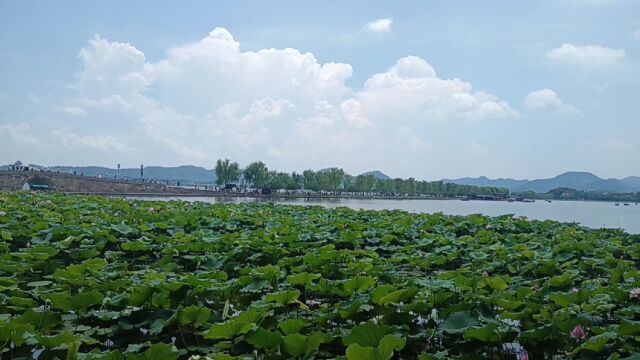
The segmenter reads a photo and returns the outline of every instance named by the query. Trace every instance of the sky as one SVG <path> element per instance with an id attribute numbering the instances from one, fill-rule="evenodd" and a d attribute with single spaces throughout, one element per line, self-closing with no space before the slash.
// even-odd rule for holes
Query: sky
<path id="1" fill-rule="evenodd" d="M 431 180 L 469 176 L 532 178 L 551 177 L 567 171 L 589 171 L 606 178 L 640 175 L 640 0 L 440 1 L 367 2 L 361 1 L 236 1 L 232 2 L 118 1 L 0 1 L 0 163 L 24 162 L 46 165 L 89 165 L 137 167 L 141 164 L 171 166 L 190 164 L 212 168 L 218 158 L 229 158 L 245 165 L 259 159 L 273 169 L 288 171 L 341 167 L 352 174 L 378 169 L 391 176 Z"/>

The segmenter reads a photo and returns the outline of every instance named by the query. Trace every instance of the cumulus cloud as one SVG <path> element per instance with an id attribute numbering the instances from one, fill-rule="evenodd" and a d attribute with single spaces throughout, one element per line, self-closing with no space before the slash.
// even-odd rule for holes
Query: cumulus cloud
<path id="1" fill-rule="evenodd" d="M 547 51 L 545 55 L 548 59 L 568 64 L 589 67 L 604 67 L 613 65 L 623 60 L 626 56 L 626 51 L 623 49 L 610 48 L 597 45 L 592 45 L 578 46 L 568 43 L 563 43 L 560 47 Z"/>
<path id="2" fill-rule="evenodd" d="M 525 99 L 524 106 L 526 110 L 535 112 L 538 111 L 549 111 L 567 115 L 576 115 L 580 113 L 578 109 L 571 105 L 565 104 L 562 100 L 553 90 L 545 88 L 543 89 L 530 92 Z"/>
<path id="3" fill-rule="evenodd" d="M 393 22 L 394 21 L 390 18 L 381 18 L 383 19 L 378 19 L 365 24 L 364 29 L 369 32 L 376 33 L 389 33 L 391 30 L 391 26 Z"/>
<path id="4" fill-rule="evenodd" d="M 480 91 L 474 92 L 470 83 L 457 79 L 442 79 L 438 77 L 433 67 L 421 58 L 414 56 L 408 56 L 401 59 L 386 72 L 375 74 L 365 82 L 364 89 L 358 95 L 366 114 L 373 118 L 382 116 L 390 118 L 409 115 L 420 118 L 423 122 L 433 119 L 466 119 L 475 120 L 503 118 L 517 116 L 516 112 L 505 102 L 492 95 Z"/>
<path id="5" fill-rule="evenodd" d="M 368 78 L 362 86 L 352 88 L 346 84 L 354 70 L 349 63 L 321 62 L 311 53 L 292 48 L 245 51 L 226 29 L 216 28 L 201 40 L 168 49 L 165 56 L 156 61 L 149 61 L 144 53 L 131 44 L 94 37 L 77 53 L 83 65 L 77 73 L 72 95 L 59 107 L 69 115 L 85 117 L 86 121 L 75 123 L 70 132 L 67 124 L 48 123 L 55 138 L 71 154 L 83 148 L 101 154 L 110 161 L 114 151 L 148 163 L 180 164 L 189 163 L 211 165 L 217 157 L 231 157 L 243 163 L 261 158 L 276 168 L 332 165 L 362 167 L 362 158 L 388 159 L 398 149 L 406 151 L 407 156 L 418 157 L 427 149 L 428 127 L 435 123 L 478 121 L 513 117 L 518 115 L 506 102 L 491 94 L 474 90 L 470 83 L 456 78 L 440 78 L 433 66 L 420 57 L 408 56 L 400 59 L 389 68 Z"/>

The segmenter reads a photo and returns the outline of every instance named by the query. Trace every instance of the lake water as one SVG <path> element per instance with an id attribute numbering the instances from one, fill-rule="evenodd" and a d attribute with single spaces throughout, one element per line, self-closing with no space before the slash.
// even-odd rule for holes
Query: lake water
<path id="1" fill-rule="evenodd" d="M 465 215 L 477 213 L 493 216 L 512 214 L 529 218 L 543 220 L 549 219 L 564 222 L 577 222 L 585 226 L 596 228 L 604 227 L 613 228 L 621 228 L 631 233 L 640 233 L 640 206 L 632 203 L 628 206 L 616 206 L 610 202 L 564 201 L 554 201 L 550 203 L 543 201 L 537 201 L 533 203 L 493 201 L 428 200 L 354 199 L 284 199 L 278 200 L 270 199 L 266 201 L 278 203 L 300 205 L 318 205 L 332 208 L 342 206 L 357 209 L 375 210 L 392 209 L 398 209 L 416 213 L 423 212 L 429 213 L 440 212 L 453 215 Z M 232 197 L 223 198 L 219 197 L 155 197 L 140 199 L 197 201 L 212 203 L 235 203 L 265 201 L 264 199 Z"/>

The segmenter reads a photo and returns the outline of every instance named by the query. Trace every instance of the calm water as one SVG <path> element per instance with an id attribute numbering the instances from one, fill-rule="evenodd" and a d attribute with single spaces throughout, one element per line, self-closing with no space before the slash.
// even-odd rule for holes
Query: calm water
<path id="1" fill-rule="evenodd" d="M 632 203 L 628 206 L 616 206 L 609 202 L 555 201 L 548 203 L 544 201 L 537 201 L 533 203 L 510 202 L 443 200 L 389 200 L 367 199 L 323 199 L 319 200 L 297 199 L 271 201 L 278 203 L 302 205 L 318 205 L 328 207 L 334 207 L 343 206 L 355 209 L 380 210 L 385 209 L 399 209 L 415 213 L 422 212 L 430 213 L 437 212 L 454 215 L 465 215 L 477 213 L 493 216 L 512 214 L 529 218 L 543 220 L 548 219 L 566 222 L 577 222 L 592 228 L 606 227 L 615 228 L 622 228 L 631 233 L 640 233 L 640 206 Z M 246 198 L 189 197 L 159 197 L 141 199 L 200 201 L 211 203 L 233 203 L 265 201 L 261 199 Z"/>

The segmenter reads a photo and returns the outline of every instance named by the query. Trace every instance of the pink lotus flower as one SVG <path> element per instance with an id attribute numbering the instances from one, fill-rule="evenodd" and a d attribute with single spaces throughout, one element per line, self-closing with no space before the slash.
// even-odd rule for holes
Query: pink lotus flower
<path id="1" fill-rule="evenodd" d="M 581 325 L 576 325 L 574 329 L 570 332 L 570 336 L 574 338 L 585 339 L 586 337 L 586 333 L 582 327 Z"/>
<path id="2" fill-rule="evenodd" d="M 635 299 L 640 298 L 640 288 L 634 288 L 629 291 L 629 295 L 630 299 Z"/>
<path id="3" fill-rule="evenodd" d="M 528 356 L 526 352 L 522 352 L 519 358 L 519 360 L 529 360 Z"/>

